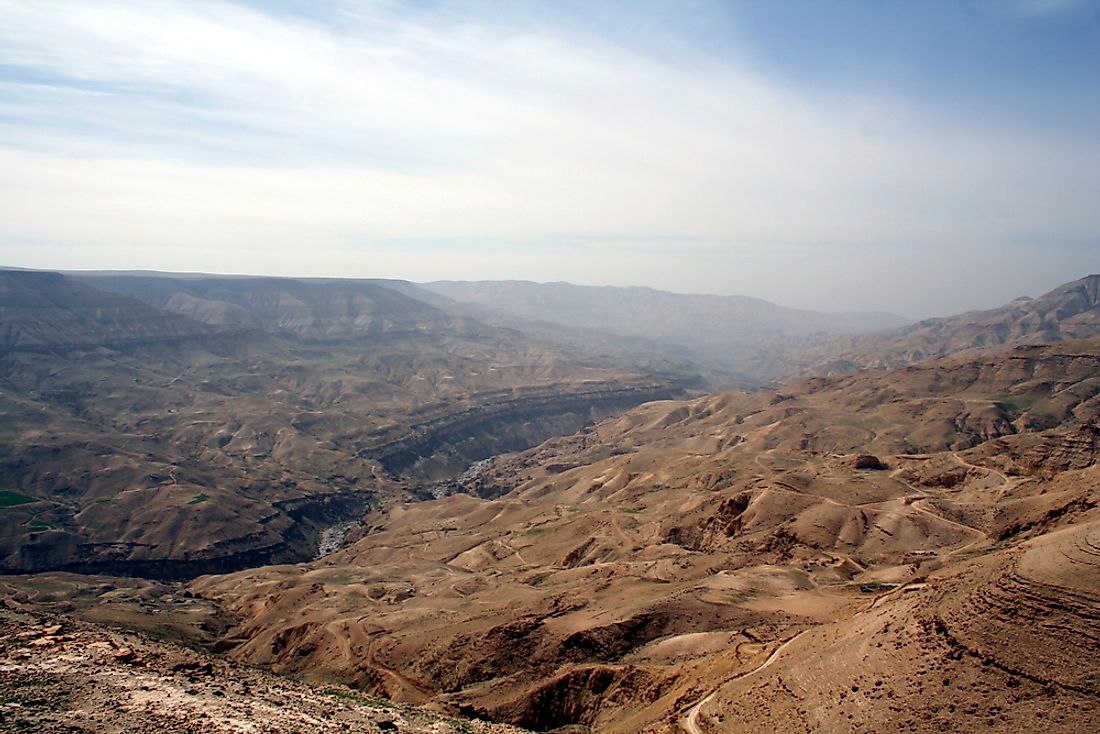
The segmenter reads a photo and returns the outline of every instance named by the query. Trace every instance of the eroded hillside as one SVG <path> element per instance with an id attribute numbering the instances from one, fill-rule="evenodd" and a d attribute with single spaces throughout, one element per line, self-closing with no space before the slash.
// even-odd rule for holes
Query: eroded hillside
<path id="1" fill-rule="evenodd" d="M 813 380 L 775 393 L 717 395 L 688 402 L 653 402 L 577 434 L 498 461 L 467 487 L 471 495 L 388 508 L 371 516 L 366 536 L 345 550 L 307 567 L 277 567 L 195 582 L 191 587 L 241 618 L 230 634 L 233 658 L 304 676 L 336 675 L 362 689 L 411 702 L 431 701 L 540 730 L 579 724 L 598 732 L 723 731 L 735 720 L 748 731 L 849 731 L 857 711 L 867 732 L 895 726 L 932 732 L 954 706 L 956 730 L 1019 730 L 1041 725 L 1063 731 L 1087 730 L 1097 705 L 1095 656 L 1071 656 L 1073 648 L 1096 649 L 1091 625 L 1100 607 L 1092 578 L 1100 476 L 1095 463 L 1100 387 L 1100 344 L 1094 340 L 937 361 L 890 373 Z"/>
<path id="2" fill-rule="evenodd" d="M 191 300 L 173 313 L 54 274 L 5 270 L 0 275 L 0 412 L 0 569 L 6 572 L 64 569 L 173 578 L 312 558 L 327 524 L 356 520 L 368 506 L 410 496 L 417 483 L 461 472 L 472 460 L 533 445 L 549 437 L 572 432 L 586 422 L 679 391 L 672 383 L 586 364 L 508 331 L 449 317 L 430 306 L 374 285 L 258 280 L 189 283 Z"/>
<path id="3" fill-rule="evenodd" d="M 891 369 L 937 357 L 969 351 L 1016 345 L 1037 345 L 1066 340 L 1088 339 L 1100 336 L 1100 275 L 1090 275 L 1079 280 L 1066 283 L 1037 298 L 1022 297 L 998 308 L 927 320 L 895 329 L 837 340 L 810 348 L 793 350 L 787 355 L 794 361 L 808 366 L 801 374 L 808 375 L 853 371 L 859 369 Z"/>

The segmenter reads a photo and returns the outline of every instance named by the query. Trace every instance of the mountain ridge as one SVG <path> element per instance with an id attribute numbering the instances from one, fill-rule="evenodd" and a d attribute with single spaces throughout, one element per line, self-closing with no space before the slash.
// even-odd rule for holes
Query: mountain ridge
<path id="1" fill-rule="evenodd" d="M 1100 335 L 1100 275 L 1093 274 L 1061 285 L 1037 298 L 1021 297 L 997 308 L 971 311 L 954 316 L 928 319 L 893 330 L 842 339 L 832 344 L 793 351 L 793 359 L 803 362 L 802 376 L 825 372 L 847 372 L 857 369 L 881 369 L 898 367 L 928 359 L 969 350 L 1018 344 L 1040 344 L 1072 339 L 1091 338 Z"/>
<path id="2" fill-rule="evenodd" d="M 520 334 L 457 317 L 378 285 L 342 282 L 327 284 L 272 280 L 136 278 L 112 285 L 177 309 L 176 313 L 54 273 L 0 271 L 0 390 L 0 481 L 6 494 L 0 509 L 0 573 L 56 569 L 175 578 L 313 557 L 328 526 L 360 516 L 371 503 L 418 499 L 428 492 L 421 485 L 444 479 L 492 453 L 525 448 L 646 400 L 680 394 L 670 381 L 587 364 L 527 340 Z"/>
<path id="3" fill-rule="evenodd" d="M 528 281 L 438 281 L 418 285 L 441 295 L 486 309 L 475 313 L 485 321 L 523 329 L 517 318 L 592 331 L 595 339 L 600 331 L 621 338 L 645 340 L 667 356 L 682 358 L 727 375 L 724 388 L 756 388 L 786 376 L 796 369 L 783 354 L 793 344 L 817 344 L 847 333 L 867 331 L 907 322 L 896 315 L 851 313 L 829 314 L 795 309 L 744 296 L 722 296 L 677 294 L 645 287 L 584 286 L 562 283 L 535 283 Z"/>

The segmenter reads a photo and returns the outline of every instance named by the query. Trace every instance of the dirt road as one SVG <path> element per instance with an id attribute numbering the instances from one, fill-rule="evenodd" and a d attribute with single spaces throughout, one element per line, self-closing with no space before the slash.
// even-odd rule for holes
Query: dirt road
<path id="1" fill-rule="evenodd" d="M 680 722 L 681 728 L 689 734 L 704 734 L 698 723 L 698 718 L 702 709 L 717 693 L 721 687 L 729 683 L 749 677 L 769 667 L 789 645 L 804 633 L 800 632 L 787 640 L 780 645 L 758 666 L 749 671 L 742 673 L 727 680 L 693 705 Z"/>

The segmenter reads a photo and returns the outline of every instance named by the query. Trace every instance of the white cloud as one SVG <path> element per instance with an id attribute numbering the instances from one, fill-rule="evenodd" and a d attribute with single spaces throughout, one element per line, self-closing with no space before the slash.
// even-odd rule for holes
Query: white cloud
<path id="1" fill-rule="evenodd" d="M 521 29 L 466 20 L 413 19 L 384 5 L 366 6 L 339 29 L 219 2 L 16 2 L 0 1 L 0 61 L 35 74 L 0 91 L 0 133 L 8 143 L 0 152 L 0 261 L 45 266 L 212 268 L 265 272 L 432 277 L 553 277 L 585 282 L 633 282 L 690 290 L 749 290 L 776 267 L 752 264 L 763 243 L 784 242 L 783 267 L 838 262 L 861 273 L 861 252 L 876 244 L 924 245 L 942 268 L 959 245 L 1006 241 L 1026 231 L 1080 240 L 1100 233 L 1094 202 L 1100 198 L 1100 146 L 1094 141 L 1048 139 L 935 121 L 906 100 L 801 96 L 734 63 L 680 64 L 569 35 L 552 26 Z M 806 276 L 765 295 L 801 305 L 870 305 L 838 301 Z M 422 249 L 401 250 L 400 242 L 437 240 L 428 263 Z M 644 256 L 607 243 L 614 240 L 648 242 Z M 681 257 L 683 237 L 692 238 L 695 260 Z"/>

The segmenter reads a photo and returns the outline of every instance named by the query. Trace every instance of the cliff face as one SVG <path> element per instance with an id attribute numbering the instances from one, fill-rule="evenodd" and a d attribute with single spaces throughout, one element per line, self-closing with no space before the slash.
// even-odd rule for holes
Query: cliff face
<path id="1" fill-rule="evenodd" d="M 649 401 L 670 399 L 684 392 L 671 383 L 638 380 L 633 383 L 615 382 L 582 385 L 569 389 L 542 388 L 519 395 L 492 399 L 462 411 L 443 414 L 413 425 L 397 437 L 360 450 L 360 454 L 376 460 L 393 473 L 432 477 L 448 475 L 473 461 L 504 453 L 530 448 L 552 437 L 574 433 L 587 423 L 607 417 Z"/>
<path id="2" fill-rule="evenodd" d="M 588 366 L 512 332 L 449 317 L 431 306 L 373 284 L 283 281 L 278 279 L 225 280 L 118 279 L 115 287 L 145 300 L 103 291 L 54 273 L 4 272 L 0 278 L 0 394 L 0 490 L 0 571 L 7 573 L 60 569 L 180 578 L 265 564 L 309 560 L 323 524 L 357 520 L 368 503 L 423 496 L 416 484 L 460 473 L 470 462 L 499 452 L 525 448 L 618 410 L 677 392 L 670 383 Z M 186 297 L 206 323 L 160 309 Z"/>
<path id="3" fill-rule="evenodd" d="M 333 341 L 384 335 L 413 334 L 438 334 L 454 331 L 455 325 L 441 310 L 397 292 L 369 282 L 300 280 L 283 278 L 194 277 L 185 279 L 166 277 L 131 275 L 81 275 L 79 280 L 101 290 L 139 300 L 162 311 L 187 317 L 191 320 L 219 328 L 253 328 L 313 341 Z"/>
<path id="4" fill-rule="evenodd" d="M 135 299 L 106 292 L 75 282 L 56 273 L 0 270 L 0 354 L 14 350 L 32 350 L 90 348 L 145 342 L 163 342 L 208 336 L 212 331 L 189 319 L 153 308 Z"/>

